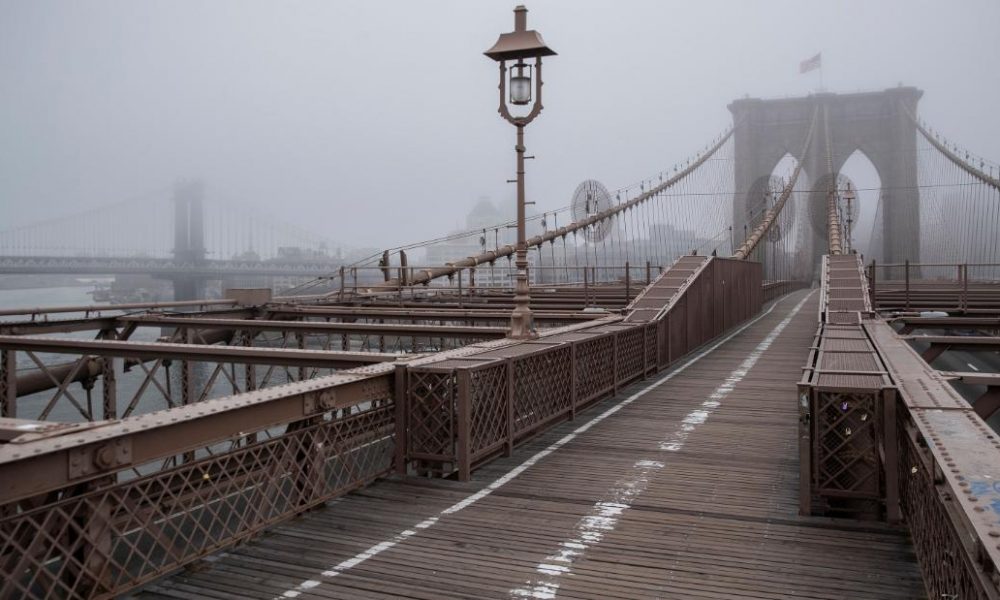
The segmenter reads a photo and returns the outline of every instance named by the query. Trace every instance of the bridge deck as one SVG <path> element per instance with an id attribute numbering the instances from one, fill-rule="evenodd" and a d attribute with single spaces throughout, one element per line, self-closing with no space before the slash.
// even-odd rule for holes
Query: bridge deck
<path id="1" fill-rule="evenodd" d="M 774 310 L 704 356 L 665 375 L 670 379 L 640 382 L 506 457 L 476 472 L 471 483 L 410 478 L 382 481 L 267 533 L 264 537 L 213 559 L 208 569 L 182 572 L 145 589 L 141 595 L 151 598 L 388 598 L 557 597 L 578 598 L 918 598 L 925 594 L 907 534 L 881 524 L 797 516 L 798 475 L 795 383 L 815 330 L 818 293 L 799 292 L 779 302 Z"/>

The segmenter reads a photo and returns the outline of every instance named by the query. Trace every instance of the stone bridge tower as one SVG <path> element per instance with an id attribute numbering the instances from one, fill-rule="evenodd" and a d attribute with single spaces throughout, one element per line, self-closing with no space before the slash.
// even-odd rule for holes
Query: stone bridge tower
<path id="1" fill-rule="evenodd" d="M 174 258 L 177 263 L 195 266 L 205 261 L 206 253 L 204 234 L 204 186 L 200 181 L 182 182 L 175 186 L 173 199 L 175 216 L 174 221 Z M 173 283 L 175 300 L 191 300 L 203 298 L 205 293 L 205 279 L 194 274 L 178 274 L 170 277 Z"/>
<path id="2" fill-rule="evenodd" d="M 920 222 L 916 151 L 916 127 L 910 115 L 915 115 L 922 91 L 913 87 L 898 87 L 879 92 L 844 94 L 820 93 L 801 98 L 765 100 L 749 98 L 737 100 L 729 105 L 734 121 L 735 174 L 734 223 L 744 223 L 747 217 L 749 192 L 761 179 L 769 177 L 781 159 L 788 153 L 801 163 L 812 192 L 809 197 L 814 229 L 820 241 L 817 250 L 822 253 L 826 252 L 825 241 L 826 188 L 852 153 L 859 150 L 872 162 L 881 180 L 882 194 L 884 260 L 888 262 L 917 261 L 919 257 Z M 802 150 L 814 113 L 818 118 L 812 140 L 803 157 Z M 832 171 L 827 159 L 827 143 L 832 157 Z"/>

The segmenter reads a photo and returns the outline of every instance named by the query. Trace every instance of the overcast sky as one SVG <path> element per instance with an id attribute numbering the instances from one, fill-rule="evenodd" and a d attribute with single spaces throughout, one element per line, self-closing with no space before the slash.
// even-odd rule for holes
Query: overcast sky
<path id="1" fill-rule="evenodd" d="M 458 227 L 479 196 L 513 203 L 514 129 L 496 114 L 497 67 L 481 53 L 512 26 L 513 1 L 484 1 L 94 1 L 0 0 L 0 229 L 167 189 L 178 179 L 202 177 L 209 196 L 251 203 L 298 225 L 352 245 L 379 246 L 430 237 Z M 835 92 L 884 89 L 902 83 L 926 90 L 919 111 L 932 125 L 977 153 L 1000 161 L 1000 37 L 998 0 L 716 1 L 631 1 L 533 0 L 528 21 L 560 55 L 545 62 L 545 112 L 527 130 L 530 196 L 544 209 L 564 206 L 580 179 L 597 178 L 613 189 L 653 174 L 687 156 L 729 125 L 728 102 L 745 94 L 764 97 L 807 94 L 819 86 L 817 73 L 799 75 L 798 62 L 822 51 L 826 87 Z"/>

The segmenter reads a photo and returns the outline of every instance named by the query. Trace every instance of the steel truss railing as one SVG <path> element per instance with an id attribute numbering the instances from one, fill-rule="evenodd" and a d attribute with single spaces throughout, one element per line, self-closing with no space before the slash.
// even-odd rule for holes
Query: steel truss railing
<path id="1" fill-rule="evenodd" d="M 818 513 L 874 516 L 909 525 L 929 598 L 1000 599 L 1000 450 L 1000 440 L 973 408 L 886 323 L 872 311 L 859 258 L 855 256 L 832 256 L 825 258 L 820 326 L 800 386 L 800 511 L 805 514 Z"/>
<path id="2" fill-rule="evenodd" d="M 763 300 L 760 264 L 728 259 L 689 256 L 682 258 L 649 287 L 654 290 L 662 281 L 665 295 L 656 301 L 668 311 L 648 319 L 633 320 L 610 317 L 591 326 L 570 331 L 553 331 L 537 340 L 400 371 L 397 381 L 397 405 L 408 433 L 405 450 L 397 469 L 440 474 L 456 473 L 466 480 L 475 466 L 499 454 L 509 454 L 514 447 L 555 422 L 574 417 L 580 409 L 619 390 L 628 383 L 675 363 L 680 357 L 758 312 Z M 639 306 L 644 297 L 640 296 L 632 305 Z"/>
<path id="3" fill-rule="evenodd" d="M 221 548 L 252 536 L 271 525 L 394 470 L 458 474 L 466 479 L 472 469 L 598 399 L 615 393 L 624 385 L 676 362 L 681 356 L 756 313 L 765 297 L 793 286 L 791 282 L 771 282 L 765 292 L 759 263 L 707 257 L 685 257 L 652 284 L 674 292 L 660 302 L 669 308 L 660 319 L 632 321 L 616 314 L 553 329 L 535 341 L 494 340 L 399 363 L 382 363 L 113 421 L 74 424 L 0 420 L 0 434 L 13 441 L 0 445 L 0 477 L 5 483 L 0 499 L 0 597 L 104 598 L 126 591 Z"/>
<path id="4" fill-rule="evenodd" d="M 872 302 L 879 310 L 912 311 L 941 311 L 968 314 L 1000 314 L 1000 282 L 996 279 L 1000 271 L 1000 263 L 947 263 L 911 262 L 880 264 L 873 261 L 866 268 Z"/>

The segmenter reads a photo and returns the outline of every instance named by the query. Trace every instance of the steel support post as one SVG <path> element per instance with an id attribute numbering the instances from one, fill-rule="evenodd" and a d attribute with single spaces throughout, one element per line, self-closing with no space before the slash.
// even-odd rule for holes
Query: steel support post
<path id="1" fill-rule="evenodd" d="M 306 348 L 306 344 L 304 334 L 301 332 L 296 332 L 294 335 L 297 349 L 303 350 Z M 297 369 L 297 377 L 299 381 L 306 379 L 307 375 L 307 370 L 305 366 L 299 366 Z M 381 348 L 379 352 L 382 352 Z"/>
<path id="2" fill-rule="evenodd" d="M 897 426 L 897 405 L 895 389 L 884 389 L 881 396 L 883 405 L 883 447 L 885 483 L 885 495 L 886 517 L 887 521 L 894 524 L 901 522 L 901 510 L 899 502 L 899 477 Z"/>
<path id="3" fill-rule="evenodd" d="M 68 534 L 71 538 L 80 535 L 82 539 L 76 558 L 82 566 L 75 568 L 66 568 L 63 572 L 63 577 L 67 578 L 67 587 L 83 597 L 101 596 L 114 589 L 107 566 L 112 555 L 113 543 L 113 534 L 112 505 L 108 498 L 100 494 L 88 496 L 84 503 L 79 517 L 83 523 L 82 528 L 74 532 L 72 527 Z M 107 481 L 95 480 L 82 487 L 88 491 L 106 485 Z"/>
<path id="4" fill-rule="evenodd" d="M 394 377 L 395 425 L 395 472 L 400 475 L 407 475 L 407 469 L 408 427 L 407 429 L 408 411 L 407 368 L 405 364 L 396 364 L 394 372 Z"/>
<path id="5" fill-rule="evenodd" d="M 104 358 L 102 362 L 102 419 L 109 420 L 117 419 L 117 383 L 116 378 L 115 363 L 118 359 L 109 356 Z"/>
<path id="6" fill-rule="evenodd" d="M 407 285 L 410 279 L 409 275 L 408 262 L 408 258 L 406 252 L 400 249 L 400 281 L 403 287 Z"/>
<path id="7" fill-rule="evenodd" d="M 799 514 L 805 516 L 811 515 L 812 485 L 812 468 L 811 459 L 812 455 L 811 410 L 813 405 L 812 390 L 810 386 L 799 384 L 798 389 L 799 411 L 798 427 L 799 447 Z"/>
<path id="8" fill-rule="evenodd" d="M 873 310 L 877 310 L 878 308 L 876 301 L 877 272 L 877 264 L 874 258 L 871 264 L 871 274 L 869 290 L 870 294 L 870 302 Z"/>
<path id="9" fill-rule="evenodd" d="M 17 414 L 17 384 L 16 351 L 5 349 L 0 351 L 0 417 L 12 418 L 16 418 Z"/>
<path id="10" fill-rule="evenodd" d="M 989 385 L 985 392 L 974 401 L 973 407 L 975 412 L 984 420 L 990 419 L 997 411 L 1000 411 L 1000 386 Z"/>
<path id="11" fill-rule="evenodd" d="M 625 263 L 625 302 L 627 306 L 631 300 L 630 294 L 631 290 L 630 289 L 631 284 L 630 265 L 627 260 Z"/>
<path id="12" fill-rule="evenodd" d="M 470 441 L 471 409 L 471 377 L 468 369 L 458 369 L 456 373 L 457 377 L 457 458 L 458 476 L 460 481 L 469 481 L 471 477 L 471 445 Z"/>
<path id="13" fill-rule="evenodd" d="M 195 397 L 193 388 L 194 384 L 193 364 L 191 360 L 183 359 L 181 363 L 180 383 L 181 389 L 181 405 L 186 406 L 192 403 Z M 190 328 L 183 328 L 183 334 L 185 343 L 190 344 L 194 344 L 194 331 Z M 182 460 L 186 463 L 195 461 L 195 452 L 185 452 Z"/>

